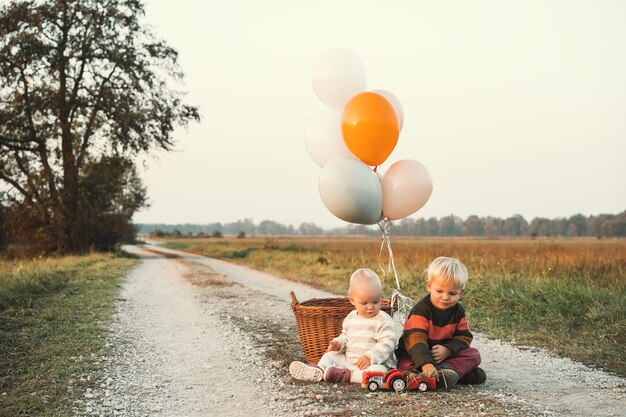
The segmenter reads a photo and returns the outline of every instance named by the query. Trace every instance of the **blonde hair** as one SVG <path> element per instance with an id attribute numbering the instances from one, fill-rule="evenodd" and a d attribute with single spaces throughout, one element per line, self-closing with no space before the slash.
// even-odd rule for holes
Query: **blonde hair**
<path id="1" fill-rule="evenodd" d="M 354 286 L 365 284 L 377 287 L 377 288 L 382 290 L 382 286 L 381 281 L 378 275 L 372 270 L 368 268 L 360 268 L 353 272 L 350 278 L 349 285 L 348 295 L 350 295 Z"/>
<path id="2" fill-rule="evenodd" d="M 468 279 L 468 271 L 465 265 L 457 259 L 448 257 L 442 257 L 437 258 L 431 262 L 426 271 L 427 273 L 427 283 L 430 283 L 434 279 L 438 279 L 444 284 L 451 282 L 458 288 L 464 289 Z"/>

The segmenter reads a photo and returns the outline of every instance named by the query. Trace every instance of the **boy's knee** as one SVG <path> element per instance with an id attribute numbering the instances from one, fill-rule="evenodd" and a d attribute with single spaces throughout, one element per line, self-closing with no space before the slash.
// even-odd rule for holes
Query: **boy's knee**
<path id="1" fill-rule="evenodd" d="M 476 363 L 477 365 L 481 363 L 481 356 L 479 351 L 475 348 L 469 348 L 462 351 L 464 352 L 466 357 L 473 359 Z"/>
<path id="2" fill-rule="evenodd" d="M 481 356 L 479 351 L 475 348 L 468 348 L 467 350 L 469 351 L 470 355 L 479 359 L 480 359 Z"/>

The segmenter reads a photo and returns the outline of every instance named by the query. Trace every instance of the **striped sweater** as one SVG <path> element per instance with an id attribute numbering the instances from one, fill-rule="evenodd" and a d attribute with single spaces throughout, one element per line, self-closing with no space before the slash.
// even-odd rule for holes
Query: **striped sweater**
<path id="1" fill-rule="evenodd" d="M 356 310 L 352 310 L 344 320 L 342 326 L 342 333 L 334 339 L 341 343 L 341 347 L 340 352 L 345 352 L 347 358 L 350 363 L 355 364 L 360 357 L 364 355 L 369 357 L 372 365 L 377 364 L 383 364 L 390 368 L 395 367 L 394 349 L 399 335 L 397 334 L 395 323 L 389 315 L 385 312 L 381 310 L 375 317 L 367 318 L 358 315 Z"/>
<path id="2" fill-rule="evenodd" d="M 433 306 L 430 299 L 429 293 L 414 306 L 405 322 L 404 331 L 399 343 L 396 353 L 398 358 L 409 355 L 418 370 L 426 363 L 435 363 L 430 350 L 434 345 L 444 345 L 452 351 L 451 357 L 455 356 L 463 349 L 469 348 L 473 337 L 469 329 L 463 306 L 459 303 L 452 307 L 442 311 Z"/>

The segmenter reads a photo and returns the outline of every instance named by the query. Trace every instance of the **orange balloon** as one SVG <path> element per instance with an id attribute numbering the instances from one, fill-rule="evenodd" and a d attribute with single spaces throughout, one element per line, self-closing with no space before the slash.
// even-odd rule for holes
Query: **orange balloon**
<path id="1" fill-rule="evenodd" d="M 395 109 L 384 96 L 371 92 L 356 94 L 346 105 L 342 114 L 342 133 L 346 145 L 355 156 L 368 165 L 376 166 L 384 162 L 393 150 L 397 142 L 399 134 L 399 123 Z"/>

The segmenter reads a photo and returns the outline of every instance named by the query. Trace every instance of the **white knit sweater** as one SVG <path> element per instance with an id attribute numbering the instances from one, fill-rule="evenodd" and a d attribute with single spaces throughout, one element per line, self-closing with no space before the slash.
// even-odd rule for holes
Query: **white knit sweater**
<path id="1" fill-rule="evenodd" d="M 341 343 L 340 353 L 344 351 L 349 362 L 355 364 L 360 357 L 364 355 L 368 356 L 371 360 L 371 364 L 383 364 L 390 368 L 394 368 L 396 364 L 394 352 L 399 336 L 397 329 L 393 320 L 387 313 L 381 311 L 374 317 L 368 319 L 358 315 L 356 310 L 352 310 L 348 315 L 343 322 L 341 335 L 334 339 Z"/>

